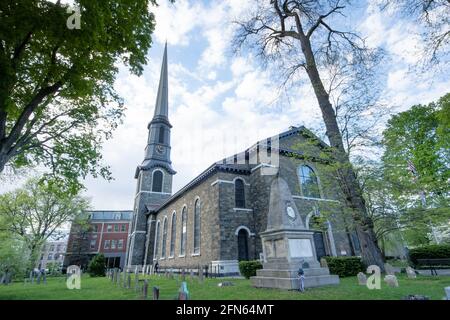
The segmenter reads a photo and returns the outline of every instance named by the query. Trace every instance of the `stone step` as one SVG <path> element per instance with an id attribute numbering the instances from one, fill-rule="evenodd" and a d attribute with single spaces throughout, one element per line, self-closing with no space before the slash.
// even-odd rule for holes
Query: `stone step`
<path id="1" fill-rule="evenodd" d="M 256 271 L 257 276 L 268 277 L 293 278 L 297 277 L 298 270 L 290 270 L 270 269 L 260 269 Z M 303 269 L 304 271 L 305 277 L 328 275 L 330 274 L 328 268 L 309 268 L 307 269 Z"/>
<path id="2" fill-rule="evenodd" d="M 287 278 L 267 277 L 263 277 L 257 276 L 250 278 L 253 286 L 263 288 L 274 288 L 285 289 L 298 290 L 299 286 L 299 278 Z M 339 285 L 339 277 L 336 275 L 323 275 L 319 276 L 305 277 L 304 284 L 305 288 L 309 288 L 330 285 Z"/>

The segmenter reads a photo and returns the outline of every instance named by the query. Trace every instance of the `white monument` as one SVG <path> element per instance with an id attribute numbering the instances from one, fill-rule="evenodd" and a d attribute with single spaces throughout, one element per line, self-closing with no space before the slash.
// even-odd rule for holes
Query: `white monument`
<path id="1" fill-rule="evenodd" d="M 271 188 L 269 209 L 267 227 L 265 231 L 260 233 L 263 247 L 265 261 L 263 264 L 263 269 L 257 270 L 257 277 L 251 277 L 252 284 L 256 287 L 295 289 L 299 289 L 299 281 L 298 272 L 300 268 L 303 268 L 305 278 L 304 282 L 305 288 L 339 283 L 339 277 L 335 275 L 329 275 L 329 268 L 322 268 L 319 263 L 316 254 L 313 237 L 314 232 L 305 229 L 304 225 L 287 184 L 283 179 L 277 176 L 271 184 Z"/>

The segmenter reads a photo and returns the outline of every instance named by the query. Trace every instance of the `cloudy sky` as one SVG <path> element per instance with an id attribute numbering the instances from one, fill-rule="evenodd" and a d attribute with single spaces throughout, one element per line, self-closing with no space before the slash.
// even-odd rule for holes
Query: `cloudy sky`
<path id="1" fill-rule="evenodd" d="M 313 129 L 320 127 L 320 112 L 308 83 L 295 90 L 295 95 L 288 100 L 279 100 L 278 87 L 272 81 L 268 72 L 260 68 L 258 62 L 250 54 L 238 56 L 232 54 L 230 43 L 234 26 L 232 22 L 243 14 L 253 1 L 232 0 L 195 1 L 179 0 L 174 4 L 161 0 L 158 8 L 150 8 L 156 17 L 156 28 L 153 38 L 154 43 L 148 54 L 149 61 L 141 78 L 130 74 L 122 67 L 116 83 L 116 89 L 124 99 L 127 108 L 123 124 L 114 132 L 114 137 L 105 144 L 103 152 L 105 162 L 111 166 L 114 180 L 110 182 L 98 179 L 87 179 L 85 195 L 91 198 L 94 209 L 132 209 L 135 189 L 134 170 L 143 160 L 147 136 L 147 125 L 153 115 L 164 43 L 168 42 L 169 84 L 169 118 L 173 126 L 171 134 L 173 167 L 177 172 L 173 181 L 174 193 L 215 161 L 246 148 L 258 140 L 282 132 L 292 125 L 304 125 Z M 416 34 L 417 26 L 409 22 L 394 18 L 386 12 L 380 13 L 375 6 L 367 5 L 360 2 L 357 14 L 352 16 L 352 21 L 371 46 L 383 46 L 391 56 L 383 82 L 385 99 L 394 110 L 401 111 L 414 104 L 430 102 L 445 94 L 450 82 L 448 78 L 440 77 L 436 82 L 408 71 L 418 61 L 414 50 L 421 47 Z"/>

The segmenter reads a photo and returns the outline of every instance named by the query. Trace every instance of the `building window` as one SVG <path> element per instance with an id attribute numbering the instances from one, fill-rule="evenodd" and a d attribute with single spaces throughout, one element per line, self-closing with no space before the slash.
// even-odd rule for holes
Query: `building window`
<path id="1" fill-rule="evenodd" d="M 235 204 L 236 208 L 245 208 L 245 192 L 244 183 L 242 179 L 236 179 L 235 182 Z"/>
<path id="2" fill-rule="evenodd" d="M 320 198 L 320 194 L 318 182 L 317 177 L 314 171 L 311 167 L 304 165 L 303 165 L 299 167 L 299 171 L 300 183 L 302 191 L 303 196 L 307 197 L 316 198 Z"/>
<path id="3" fill-rule="evenodd" d="M 124 225 L 121 225 L 121 232 L 126 232 L 126 225 L 122 224 Z"/>
<path id="4" fill-rule="evenodd" d="M 96 244 L 96 240 L 91 240 L 90 243 L 90 249 L 94 249 Z"/>
<path id="5" fill-rule="evenodd" d="M 162 192 L 163 173 L 159 170 L 155 170 L 153 173 L 152 182 L 152 191 L 155 192 Z"/>
<path id="6" fill-rule="evenodd" d="M 194 254 L 199 254 L 200 252 L 200 247 L 201 227 L 201 214 L 200 201 L 198 198 L 195 202 L 194 213 Z"/>
<path id="7" fill-rule="evenodd" d="M 119 231 L 119 225 L 115 224 L 117 225 L 114 225 L 114 231 L 117 232 Z"/>
<path id="8" fill-rule="evenodd" d="M 105 240 L 104 245 L 104 249 L 109 249 L 110 247 L 110 240 Z"/>
<path id="9" fill-rule="evenodd" d="M 180 255 L 183 256 L 185 255 L 186 248 L 187 234 L 187 211 L 186 207 L 183 207 L 182 212 L 181 220 L 182 232 L 180 242 Z"/>
<path id="10" fill-rule="evenodd" d="M 112 250 L 116 249 L 116 246 L 117 240 L 111 240 L 111 248 Z"/>
<path id="11" fill-rule="evenodd" d="M 107 225 L 107 232 L 112 232 L 112 225 Z"/>
<path id="12" fill-rule="evenodd" d="M 98 232 L 98 225 L 93 225 L 93 227 L 92 228 L 94 229 L 92 229 L 94 233 L 95 232 Z"/>
<path id="13" fill-rule="evenodd" d="M 160 143 L 164 143 L 164 134 L 165 132 L 164 127 L 161 126 L 159 129 L 159 133 L 158 142 Z"/>
<path id="14" fill-rule="evenodd" d="M 119 239 L 118 242 L 118 249 L 123 249 L 123 245 L 124 241 L 123 239 Z"/>
<path id="15" fill-rule="evenodd" d="M 53 254 L 49 253 L 51 254 L 48 254 L 47 260 L 52 260 L 53 256 Z"/>
<path id="16" fill-rule="evenodd" d="M 54 251 L 54 245 L 51 245 L 50 247 L 50 251 Z"/>
<path id="17" fill-rule="evenodd" d="M 160 221 L 158 219 L 156 226 L 155 237 L 155 241 L 154 256 L 156 260 L 158 257 L 159 249 L 160 231 Z"/>
<path id="18" fill-rule="evenodd" d="M 170 252 L 170 257 L 173 257 L 174 255 L 175 250 L 176 232 L 176 212 L 174 211 L 172 215 L 171 224 L 171 233 Z"/>
<path id="19" fill-rule="evenodd" d="M 161 253 L 161 257 L 164 258 L 165 258 L 166 254 L 166 250 L 167 236 L 167 228 L 168 230 L 167 223 L 167 217 L 165 217 L 163 223 L 162 243 Z"/>

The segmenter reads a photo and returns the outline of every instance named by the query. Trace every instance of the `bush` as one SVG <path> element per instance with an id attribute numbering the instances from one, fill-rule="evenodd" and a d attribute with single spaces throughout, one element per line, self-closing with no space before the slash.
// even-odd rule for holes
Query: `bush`
<path id="1" fill-rule="evenodd" d="M 87 271 L 91 277 L 104 277 L 105 275 L 105 265 L 106 261 L 104 255 L 102 254 L 97 254 L 90 262 Z"/>
<path id="2" fill-rule="evenodd" d="M 248 279 L 253 276 L 256 276 L 256 270 L 261 269 L 262 269 L 262 265 L 260 261 L 256 260 L 252 261 L 240 261 L 239 264 L 239 268 L 241 275 Z"/>
<path id="3" fill-rule="evenodd" d="M 341 277 L 356 276 L 360 272 L 365 272 L 365 267 L 360 257 L 325 257 L 331 274 L 340 276 Z"/>
<path id="4" fill-rule="evenodd" d="M 450 245 L 446 244 L 440 245 L 431 245 L 419 247 L 420 248 L 410 249 L 409 253 L 409 257 L 412 264 L 416 266 L 418 262 L 416 261 L 419 259 L 446 259 L 450 258 Z"/>

